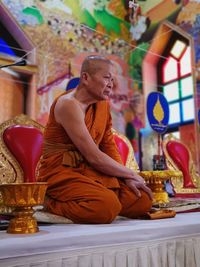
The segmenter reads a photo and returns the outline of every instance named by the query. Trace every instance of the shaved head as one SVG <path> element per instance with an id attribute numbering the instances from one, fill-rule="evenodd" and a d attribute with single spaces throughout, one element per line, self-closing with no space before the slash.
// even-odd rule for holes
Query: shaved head
<path id="1" fill-rule="evenodd" d="M 108 97 L 113 87 L 113 78 L 112 69 L 113 65 L 111 61 L 108 59 L 102 56 L 96 55 L 91 55 L 87 57 L 83 60 L 80 76 L 80 82 L 77 88 L 77 92 L 81 92 L 83 96 L 93 100 L 94 101 L 107 100 Z"/>
<path id="2" fill-rule="evenodd" d="M 104 64 L 112 65 L 112 62 L 108 59 L 102 56 L 95 55 L 91 55 L 87 57 L 86 57 L 82 64 L 81 73 L 86 72 L 91 74 L 95 74 L 101 68 L 103 68 Z"/>

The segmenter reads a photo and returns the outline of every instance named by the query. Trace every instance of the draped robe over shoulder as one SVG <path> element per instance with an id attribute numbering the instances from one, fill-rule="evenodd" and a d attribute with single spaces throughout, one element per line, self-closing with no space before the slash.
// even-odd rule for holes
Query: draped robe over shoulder
<path id="1" fill-rule="evenodd" d="M 43 155 L 40 164 L 38 181 L 43 181 L 48 182 L 48 187 L 47 194 L 52 197 L 56 198 L 58 193 L 64 188 L 67 180 L 72 179 L 84 179 L 86 177 L 103 185 L 108 188 L 119 188 L 119 180 L 115 177 L 108 176 L 96 170 L 87 162 L 74 145 L 64 129 L 60 124 L 55 121 L 54 110 L 57 99 L 53 102 L 50 112 L 49 120 L 44 132 L 44 142 Z M 90 105 L 85 114 L 85 124 L 92 138 L 100 150 L 104 152 L 112 158 L 122 164 L 121 158 L 114 141 L 111 129 L 111 119 L 109 107 L 109 103 L 106 101 L 101 101 L 94 104 Z M 71 119 L 66 117 L 67 120 Z"/>

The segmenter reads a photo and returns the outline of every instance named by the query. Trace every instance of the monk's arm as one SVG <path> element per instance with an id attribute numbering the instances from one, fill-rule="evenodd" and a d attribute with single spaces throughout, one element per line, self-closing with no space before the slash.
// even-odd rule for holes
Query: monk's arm
<path id="1" fill-rule="evenodd" d="M 107 154 L 109 156 L 116 161 L 122 164 L 122 160 L 116 144 L 114 140 L 113 134 L 112 131 L 112 127 L 111 116 L 109 112 L 108 112 L 107 116 L 108 116 L 107 124 L 104 135 L 102 139 L 100 144 L 99 145 L 100 150 Z"/>

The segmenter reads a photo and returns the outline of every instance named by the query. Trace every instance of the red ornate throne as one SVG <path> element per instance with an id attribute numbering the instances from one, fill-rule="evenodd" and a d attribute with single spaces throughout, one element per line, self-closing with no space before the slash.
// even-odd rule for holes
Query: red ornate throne
<path id="1" fill-rule="evenodd" d="M 39 124 L 25 115 L 22 114 L 12 119 L 5 122 L 0 125 L 0 184 L 12 183 L 35 182 L 36 180 L 35 175 L 36 169 L 39 159 L 41 155 L 43 138 L 43 127 Z M 1 206 L 0 209 L 1 212 L 5 212 L 5 207 Z M 0 205 L 2 202 L 2 198 L 0 194 Z"/>
<path id="2" fill-rule="evenodd" d="M 200 197 L 200 177 L 196 171 L 194 162 L 193 162 L 191 153 L 187 146 L 180 141 L 171 134 L 170 133 L 163 141 L 163 149 L 166 160 L 166 164 L 169 169 L 175 170 L 179 170 L 183 173 L 182 177 L 178 178 L 172 178 L 171 181 L 172 184 L 175 192 L 175 196 L 178 197 Z"/>

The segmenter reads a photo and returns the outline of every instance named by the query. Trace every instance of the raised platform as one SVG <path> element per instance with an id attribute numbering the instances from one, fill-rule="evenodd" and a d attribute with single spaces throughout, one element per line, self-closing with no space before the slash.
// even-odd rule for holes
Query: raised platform
<path id="1" fill-rule="evenodd" d="M 40 232 L 35 234 L 16 235 L 8 234 L 4 231 L 0 231 L 0 267 L 11 267 L 15 266 L 26 267 L 30 266 L 45 267 L 129 267 L 200 267 L 200 212 L 190 213 L 179 214 L 174 218 L 158 220 L 130 220 L 122 218 L 109 225 L 86 225 L 68 224 L 46 225 L 40 226 Z"/>

